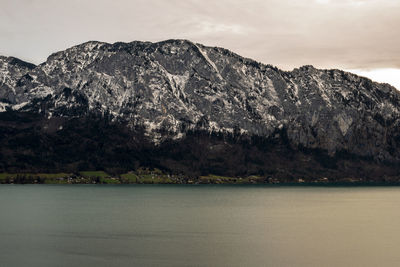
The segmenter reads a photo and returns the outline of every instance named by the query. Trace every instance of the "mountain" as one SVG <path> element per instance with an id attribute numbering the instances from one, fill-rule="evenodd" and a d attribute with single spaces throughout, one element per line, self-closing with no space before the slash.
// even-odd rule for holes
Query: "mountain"
<path id="1" fill-rule="evenodd" d="M 289 72 L 245 58 L 223 48 L 208 47 L 185 40 L 170 40 L 157 43 L 144 42 L 118 43 L 111 44 L 92 41 L 50 55 L 46 62 L 36 66 L 15 58 L 0 57 L 0 171 L 40 171 L 94 169 L 107 169 L 116 172 L 138 168 L 140 166 L 157 167 L 172 173 L 182 173 L 194 176 L 204 174 L 247 175 L 256 174 L 288 180 L 300 177 L 327 177 L 331 179 L 358 177 L 377 180 L 400 175 L 400 94 L 393 86 L 378 83 L 341 70 L 320 70 L 310 66 L 304 66 Z"/>

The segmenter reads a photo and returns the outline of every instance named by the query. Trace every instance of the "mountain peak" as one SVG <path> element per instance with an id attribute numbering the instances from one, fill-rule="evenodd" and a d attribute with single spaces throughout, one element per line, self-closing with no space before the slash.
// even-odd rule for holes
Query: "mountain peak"
<path id="1" fill-rule="evenodd" d="M 339 70 L 319 70 L 310 65 L 288 72 L 240 56 L 223 48 L 209 47 L 186 40 L 173 39 L 155 43 L 138 41 L 127 43 L 119 42 L 112 44 L 94 41 L 90 41 L 51 55 L 46 62 L 36 67 L 19 61 L 2 58 L 3 61 L 13 62 L 20 70 L 6 71 L 4 66 L 1 72 L 0 91 L 1 112 L 8 108 L 17 111 L 40 113 L 47 117 L 79 118 L 95 114 L 103 116 L 107 113 L 113 122 L 123 122 L 131 128 L 142 126 L 148 137 L 156 144 L 185 137 L 187 132 L 201 129 L 208 132 L 234 133 L 271 138 L 283 129 L 291 146 L 312 149 L 322 149 L 332 155 L 340 151 L 349 151 L 357 155 L 393 161 L 400 159 L 399 150 L 393 149 L 397 144 L 400 108 L 400 95 L 395 89 Z M 370 138 L 371 130 L 377 138 Z"/>
<path id="2" fill-rule="evenodd" d="M 7 63 L 11 65 L 16 66 L 20 68 L 23 68 L 32 69 L 36 67 L 36 65 L 22 60 L 14 57 L 10 57 L 0 56 L 0 62 Z"/>

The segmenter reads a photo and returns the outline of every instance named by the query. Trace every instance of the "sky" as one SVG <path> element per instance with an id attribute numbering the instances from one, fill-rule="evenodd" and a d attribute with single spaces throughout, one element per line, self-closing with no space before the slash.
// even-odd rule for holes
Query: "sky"
<path id="1" fill-rule="evenodd" d="M 51 53 L 91 40 L 95 40 L 113 43 L 117 41 L 160 41 L 168 39 L 186 39 L 206 45 L 224 47 L 246 57 L 287 70 L 306 65 L 311 65 L 325 69 L 335 68 L 351 71 L 371 78 L 376 81 L 389 83 L 400 89 L 400 0 L 159 0 L 0 0 L 0 55 L 14 56 L 36 64 L 44 62 Z"/>

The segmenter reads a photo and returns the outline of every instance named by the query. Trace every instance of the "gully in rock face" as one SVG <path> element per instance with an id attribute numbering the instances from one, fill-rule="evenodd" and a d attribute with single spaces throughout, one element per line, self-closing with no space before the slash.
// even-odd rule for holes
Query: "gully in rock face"
<path id="1" fill-rule="evenodd" d="M 320 70 L 308 65 L 288 72 L 241 57 L 223 48 L 209 47 L 183 40 L 169 40 L 160 43 L 138 42 L 109 44 L 91 41 L 51 55 L 45 62 L 37 66 L 14 58 L 0 57 L 0 170 L 5 171 L 25 170 L 40 171 L 77 171 L 83 168 L 102 169 L 107 168 L 122 172 L 140 166 L 160 169 L 170 173 L 181 173 L 197 177 L 206 174 L 275 176 L 283 180 L 296 179 L 301 176 L 316 177 L 323 175 L 333 180 L 348 177 L 395 177 L 399 176 L 400 149 L 400 93 L 388 84 L 380 84 L 354 74 L 338 70 Z"/>

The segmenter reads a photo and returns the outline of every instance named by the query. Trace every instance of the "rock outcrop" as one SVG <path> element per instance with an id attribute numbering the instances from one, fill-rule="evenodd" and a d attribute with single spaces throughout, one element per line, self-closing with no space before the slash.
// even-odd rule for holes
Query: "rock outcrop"
<path id="1" fill-rule="evenodd" d="M 2 142 L 3 170 L 15 166 L 4 160 L 5 155 L 15 156 L 13 136 L 20 134 L 23 123 L 12 125 L 13 121 L 27 120 L 36 125 L 35 132 L 40 140 L 56 136 L 60 139 L 72 121 L 90 121 L 92 117 L 106 125 L 113 125 L 126 134 L 126 140 L 134 140 L 140 128 L 143 140 L 130 149 L 134 151 L 142 142 L 146 143 L 147 149 L 158 149 L 171 142 L 186 142 L 188 135 L 198 131 L 209 136 L 230 136 L 235 140 L 247 140 L 262 139 L 266 142 L 287 146 L 288 151 L 279 150 L 270 153 L 301 153 L 308 155 L 318 151 L 327 157 L 339 159 L 350 154 L 353 162 L 358 162 L 355 158 L 370 161 L 378 166 L 390 164 L 395 171 L 400 160 L 400 93 L 390 85 L 377 83 L 357 75 L 339 70 L 320 70 L 310 66 L 304 66 L 289 72 L 242 57 L 225 49 L 205 46 L 184 40 L 170 40 L 158 43 L 140 42 L 110 44 L 91 41 L 51 55 L 46 62 L 36 66 L 14 58 L 0 57 L 0 111 Z M 49 158 L 58 149 L 42 144 L 41 149 L 47 150 Z M 152 164 L 155 156 L 147 155 L 144 161 L 138 156 L 135 160 Z M 25 154 L 35 158 L 36 149 L 28 149 Z M 222 149 L 227 140 L 213 148 L 204 149 Z M 260 166 L 265 165 L 264 159 L 253 159 L 260 162 Z M 260 170 L 249 167 L 251 172 Z M 239 172 L 247 172 L 244 166 Z M 73 157 L 79 162 L 79 157 Z"/>

